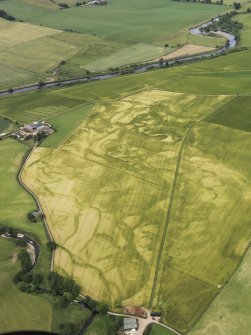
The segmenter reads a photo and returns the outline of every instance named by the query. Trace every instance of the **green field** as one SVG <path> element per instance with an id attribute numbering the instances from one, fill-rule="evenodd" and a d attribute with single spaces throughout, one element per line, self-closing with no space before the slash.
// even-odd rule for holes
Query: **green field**
<path id="1" fill-rule="evenodd" d="M 22 85 L 38 81 L 42 79 L 51 78 L 52 74 L 46 74 L 47 71 L 57 66 L 63 60 L 70 58 L 78 52 L 82 48 L 79 46 L 52 38 L 51 36 L 56 36 L 61 34 L 60 31 L 50 28 L 42 27 L 30 24 L 18 22 L 11 22 L 0 18 L 0 36 L 1 40 L 0 53 L 0 88 L 5 88 Z"/>
<path id="2" fill-rule="evenodd" d="M 42 147 L 51 148 L 55 148 L 63 144 L 63 143 L 79 125 L 86 118 L 90 111 L 91 107 L 92 106 L 86 105 L 88 106 L 81 107 L 73 110 L 65 114 L 57 116 L 53 118 L 49 119 L 56 131 L 54 135 L 47 138 L 43 141 L 42 146 Z"/>
<path id="3" fill-rule="evenodd" d="M 163 45 L 173 33 L 205 20 L 226 10 L 225 6 L 220 6 L 188 3 L 180 3 L 162 0 L 158 0 L 153 3 L 142 0 L 138 0 L 131 2 L 124 0 L 117 0 L 104 7 L 91 6 L 58 11 L 51 11 L 33 18 L 29 18 L 29 21 L 52 27 L 59 29 L 64 29 L 66 28 L 76 30 L 84 33 L 93 34 L 113 40 L 135 42 L 159 44 Z"/>
<path id="4" fill-rule="evenodd" d="M 16 287 L 12 280 L 19 269 L 19 265 L 17 263 L 13 263 L 12 258 L 16 250 L 15 244 L 12 242 L 0 237 L 0 294 L 1 298 L 0 319 L 0 333 L 21 330 L 38 330 L 49 331 L 51 330 L 52 316 L 52 306 L 45 299 L 20 292 Z"/>
<path id="5" fill-rule="evenodd" d="M 245 28 L 240 31 L 240 44 L 241 46 L 245 46 L 251 48 L 251 41 L 250 37 L 251 31 L 251 14 L 246 14 L 244 15 L 240 15 L 236 18 L 238 18 L 238 22 L 241 22 Z"/>
<path id="6" fill-rule="evenodd" d="M 31 294 L 24 293 L 18 290 L 13 282 L 13 278 L 19 269 L 19 265 L 16 259 L 17 250 L 16 246 L 13 242 L 6 239 L 0 238 L 0 268 L 1 272 L 0 279 L 0 294 L 1 298 L 0 321 L 0 333 L 5 332 L 26 330 L 47 331 L 53 331 L 59 334 L 64 333 L 61 325 L 67 322 L 72 322 L 80 329 L 83 325 L 85 321 L 90 315 L 89 311 L 78 306 L 71 305 L 63 309 L 56 309 L 44 296 L 35 296 Z"/>
<path id="7" fill-rule="evenodd" d="M 217 291 L 223 287 L 241 260 L 250 240 L 251 234 L 248 218 L 250 210 L 249 201 L 250 186 L 248 182 L 250 175 L 249 163 L 251 158 L 249 154 L 250 138 L 249 133 L 214 125 L 209 125 L 202 122 L 192 130 L 185 143 L 184 151 L 179 171 L 186 171 L 186 173 L 178 175 L 178 179 L 171 216 L 168 225 L 167 238 L 163 255 L 157 288 L 154 304 L 165 311 L 166 320 L 174 320 L 174 326 L 180 326 L 183 322 L 183 329 L 187 331 L 188 319 L 192 324 L 211 302 Z M 179 299 L 188 299 L 185 304 L 179 304 Z M 204 299 L 204 307 L 200 303 Z M 189 290 L 189 295 L 184 294 Z"/>
<path id="8" fill-rule="evenodd" d="M 55 332 L 57 334 L 69 335 L 69 332 L 65 331 L 63 327 L 62 328 L 62 324 L 71 323 L 75 325 L 76 333 L 77 334 L 79 333 L 85 322 L 87 320 L 91 313 L 90 311 L 80 306 L 74 305 L 70 305 L 65 308 L 53 309 L 53 319 L 51 327 L 51 331 Z"/>
<path id="9" fill-rule="evenodd" d="M 22 31 L 20 40 L 24 42 L 8 50 L 0 49 L 0 64 L 8 63 L 10 67 L 9 71 L 0 76 L 0 88 L 10 87 L 15 84 L 19 85 L 44 79 L 65 78 L 75 76 L 86 75 L 86 70 L 95 71 L 101 71 L 132 63 L 142 62 L 168 53 L 179 46 L 187 43 L 213 47 L 223 44 L 224 39 L 216 38 L 209 38 L 190 36 L 187 28 L 212 17 L 226 10 L 225 6 L 220 6 L 177 2 L 161 0 L 153 3 L 148 3 L 143 0 L 137 0 L 130 3 L 124 0 L 118 0 L 111 2 L 106 6 L 73 7 L 66 10 L 60 10 L 55 3 L 49 1 L 19 0 L 3 0 L 0 7 L 17 18 L 39 25 L 72 31 L 63 33 L 64 37 L 59 34 L 31 41 L 26 41 Z M 17 35 L 12 27 L 13 23 L 7 22 L 9 32 L 7 41 L 15 41 Z M 51 72 L 45 73 L 60 65 L 60 61 L 66 61 L 65 65 L 60 67 L 60 71 L 52 76 Z M 167 42 L 173 48 L 163 48 Z M 19 23 L 15 23 L 15 27 L 22 27 Z"/>
<path id="10" fill-rule="evenodd" d="M 168 54 L 176 49 L 171 48 L 167 48 L 158 46 L 150 45 L 139 43 L 122 50 L 114 53 L 110 56 L 96 60 L 95 62 L 89 63 L 84 67 L 91 71 L 99 71 L 106 70 L 112 67 L 119 67 L 121 66 L 148 60 L 153 58 L 162 56 Z"/>
<path id="11" fill-rule="evenodd" d="M 213 47 L 222 46 L 224 45 L 226 41 L 224 38 L 216 37 L 211 37 L 207 36 L 207 37 L 196 35 L 188 34 L 186 38 L 186 44 L 191 44 L 204 46 Z"/>
<path id="12" fill-rule="evenodd" d="M 251 254 L 250 249 L 241 264 L 241 265 L 224 289 L 215 300 L 191 332 L 190 335 L 219 335 L 224 334 L 233 335 L 237 334 L 248 335 L 250 332 L 251 322 L 250 317 L 251 301 L 250 296 L 251 284 L 251 275 L 250 270 Z"/>
<path id="13" fill-rule="evenodd" d="M 152 329 L 150 335 L 174 335 L 175 333 L 160 325 L 156 324 L 152 324 Z"/>
<path id="14" fill-rule="evenodd" d="M 4 116 L 6 116 L 12 120 L 17 121 L 22 124 L 45 119 L 47 120 L 58 115 L 63 114 L 84 103 L 86 101 L 82 98 L 77 96 L 62 96 L 60 91 L 56 90 L 52 92 L 40 91 L 30 94 L 15 96 L 2 99 L 1 114 Z"/>
<path id="15" fill-rule="evenodd" d="M 24 4 L 28 4 L 42 8 L 51 9 L 58 9 L 58 7 L 55 1 L 45 0 L 21 0 L 20 2 Z M 68 0 L 69 1 L 71 1 L 72 0 Z"/>
<path id="16" fill-rule="evenodd" d="M 42 297 L 30 295 L 20 292 L 13 283 L 12 279 L 19 269 L 18 263 L 12 264 L 11 260 L 16 246 L 11 242 L 0 237 L 0 267 L 1 271 L 0 280 L 1 283 L 0 288 L 1 304 L 0 315 L 0 332 L 19 330 L 52 330 L 60 333 L 60 324 L 66 321 L 65 315 L 67 315 L 67 321 L 76 323 L 82 325 L 89 315 L 89 311 L 85 310 L 76 306 L 70 306 L 63 310 L 59 310 L 53 307 L 50 299 L 46 300 L 47 297 Z M 0 176 L 1 189 L 0 198 L 1 225 L 12 227 L 22 232 L 26 232 L 35 239 L 39 245 L 41 253 L 36 266 L 36 270 L 41 271 L 45 277 L 48 273 L 50 268 L 51 254 L 46 247 L 47 239 L 42 223 L 31 224 L 27 219 L 27 213 L 35 209 L 36 206 L 32 198 L 21 188 L 16 179 L 16 175 L 23 156 L 28 148 L 26 145 L 21 144 L 14 140 L 9 139 L 0 142 L 0 155 L 1 159 Z"/>
<path id="17" fill-rule="evenodd" d="M 93 320 L 95 321 L 91 324 L 86 333 L 86 335 L 106 335 L 115 334 L 115 330 L 118 328 L 117 326 L 119 322 L 119 318 L 118 317 L 114 318 L 115 317 L 107 315 L 105 316 L 99 315 Z"/>
<path id="18" fill-rule="evenodd" d="M 229 106 L 228 106 L 214 114 L 207 119 L 209 122 L 217 124 L 235 129 L 243 130 L 244 131 L 251 132 L 251 119 L 250 115 L 251 97 L 246 95 L 245 97 L 241 97 L 237 99 Z"/>
<path id="19" fill-rule="evenodd" d="M 5 10 L 7 12 L 17 18 L 20 19 L 24 20 L 26 22 L 30 19 L 28 18 L 33 18 L 43 14 L 49 13 L 53 10 L 52 9 L 40 6 L 35 5 L 34 2 L 22 0 L 5 0 L 1 1 L 1 9 Z"/>
<path id="20" fill-rule="evenodd" d="M 10 139 L 6 139 L 5 141 L 0 141 L 0 155 L 1 159 L 0 172 L 0 181 L 1 185 L 0 202 L 1 220 L 4 225 L 12 227 L 17 227 L 25 231 L 33 233 L 40 237 L 42 239 L 46 239 L 41 224 L 33 225 L 29 224 L 27 217 L 28 212 L 36 208 L 36 206 L 32 198 L 25 192 L 23 190 L 16 180 L 16 174 L 22 159 L 28 147 Z"/>

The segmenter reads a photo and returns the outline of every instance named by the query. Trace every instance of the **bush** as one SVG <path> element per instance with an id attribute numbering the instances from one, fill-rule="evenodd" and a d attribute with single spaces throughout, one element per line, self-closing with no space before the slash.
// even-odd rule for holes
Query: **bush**
<path id="1" fill-rule="evenodd" d="M 108 312 L 108 308 L 109 309 L 107 304 L 102 302 L 97 302 L 96 305 L 96 311 L 101 314 L 105 314 Z"/>
<path id="2" fill-rule="evenodd" d="M 78 326 L 72 323 L 64 323 L 60 325 L 61 333 L 63 335 L 74 335 L 78 333 Z"/>
<path id="3" fill-rule="evenodd" d="M 21 249 L 23 250 L 20 250 L 18 257 L 21 263 L 21 268 L 23 273 L 26 273 L 30 271 L 32 267 L 32 265 L 30 257 L 28 253 L 25 249 Z"/>
<path id="4" fill-rule="evenodd" d="M 43 277 L 42 274 L 38 273 L 34 273 L 33 275 L 32 273 L 32 281 L 31 279 L 32 284 L 36 286 L 37 287 L 39 287 L 43 281 Z"/>
<path id="5" fill-rule="evenodd" d="M 143 333 L 143 335 L 150 335 L 152 328 L 152 324 L 149 324 L 145 329 Z"/>
<path id="6" fill-rule="evenodd" d="M 31 283 L 33 278 L 32 272 L 31 274 L 30 272 L 25 274 L 24 273 L 23 280 L 25 283 Z"/>
<path id="7" fill-rule="evenodd" d="M 10 15 L 5 11 L 0 9 L 0 17 L 7 20 L 11 21 L 15 21 L 16 20 L 15 17 L 14 17 Z"/>
<path id="8" fill-rule="evenodd" d="M 30 285 L 27 283 L 23 281 L 19 281 L 21 282 L 18 282 L 17 286 L 19 290 L 21 290 L 23 292 L 29 293 L 31 292 Z"/>
<path id="9" fill-rule="evenodd" d="M 73 300 L 79 295 L 80 291 L 80 286 L 75 283 L 71 278 L 64 277 L 55 272 L 51 272 L 48 277 L 50 287 L 53 295 L 56 296 L 62 296 L 61 303 L 64 299 L 67 303 Z"/>
<path id="10" fill-rule="evenodd" d="M 14 276 L 13 281 L 13 282 L 17 284 L 18 282 L 23 281 L 23 278 L 24 274 L 20 271 Z"/>
<path id="11" fill-rule="evenodd" d="M 50 251 L 54 251 L 56 248 L 56 243 L 52 241 L 49 241 L 47 244 L 47 246 Z"/>

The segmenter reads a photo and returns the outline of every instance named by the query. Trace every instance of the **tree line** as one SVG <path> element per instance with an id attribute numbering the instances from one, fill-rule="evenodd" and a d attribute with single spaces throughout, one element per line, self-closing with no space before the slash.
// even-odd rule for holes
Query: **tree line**
<path id="1" fill-rule="evenodd" d="M 4 10 L 0 9 L 0 17 L 7 20 L 12 21 L 16 21 L 16 18 L 14 16 L 10 15 Z"/>
<path id="2" fill-rule="evenodd" d="M 211 31 L 221 31 L 233 34 L 238 42 L 239 38 L 240 40 L 240 35 L 239 30 L 243 28 L 243 24 L 237 21 L 232 20 L 233 17 L 238 14 L 235 10 L 225 14 L 219 17 L 219 19 L 217 22 L 216 20 L 212 22 L 208 26 L 204 27 L 199 28 L 203 32 L 209 33 Z"/>
<path id="3" fill-rule="evenodd" d="M 214 0 L 216 1 L 210 0 L 173 0 L 171 1 L 185 2 L 198 3 L 213 4 L 219 5 L 223 5 L 223 0 Z"/>

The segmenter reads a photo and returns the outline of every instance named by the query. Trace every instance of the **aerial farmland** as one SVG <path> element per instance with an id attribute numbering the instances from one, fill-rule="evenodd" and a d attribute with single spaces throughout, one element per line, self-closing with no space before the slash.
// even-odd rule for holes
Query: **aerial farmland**
<path id="1" fill-rule="evenodd" d="M 250 270 L 251 158 L 250 154 L 251 108 L 251 82 L 250 43 L 251 11 L 247 2 L 233 3 L 226 1 L 209 4 L 159 0 L 155 2 L 116 0 L 92 3 L 70 1 L 28 0 L 2 0 L 0 4 L 0 161 L 0 232 L 0 284 L 0 333 L 22 330 L 47 331 L 62 335 L 186 335 L 250 335 Z M 16 136 L 24 130 L 25 136 Z M 39 131 L 47 127 L 51 131 Z"/>

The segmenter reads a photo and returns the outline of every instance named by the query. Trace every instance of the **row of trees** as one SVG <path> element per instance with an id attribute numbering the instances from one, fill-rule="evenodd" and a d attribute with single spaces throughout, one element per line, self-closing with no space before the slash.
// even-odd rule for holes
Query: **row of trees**
<path id="1" fill-rule="evenodd" d="M 31 272 L 32 266 L 30 255 L 28 253 L 25 248 L 26 244 L 26 242 L 21 240 L 16 243 L 20 246 L 20 243 L 22 247 L 18 255 L 18 259 L 20 260 L 21 268 L 21 269 L 15 276 L 13 280 L 17 285 L 17 286 L 21 291 L 29 293 L 36 292 L 40 291 L 40 286 L 43 281 L 43 276 L 39 273 L 35 273 Z"/>
<path id="2" fill-rule="evenodd" d="M 214 4 L 219 5 L 223 5 L 223 0 L 214 0 L 216 1 L 210 0 L 174 0 L 172 1 L 186 2 L 199 3 Z"/>
<path id="3" fill-rule="evenodd" d="M 222 31 L 233 34 L 236 38 L 238 41 L 240 37 L 239 30 L 243 28 L 243 24 L 237 21 L 232 20 L 232 19 L 237 13 L 236 11 L 232 11 L 223 15 L 219 18 L 219 21 L 214 21 L 209 25 L 205 27 L 200 28 L 200 30 L 209 33 L 207 32 L 214 31 Z"/>
<path id="4" fill-rule="evenodd" d="M 85 4 L 87 3 L 84 1 L 80 2 L 76 2 L 76 6 L 86 5 Z"/>
<path id="5" fill-rule="evenodd" d="M 64 3 L 59 3 L 58 5 L 61 9 L 65 9 L 69 8 L 69 5 Z"/>
<path id="6" fill-rule="evenodd" d="M 96 313 L 102 314 L 106 314 L 108 311 L 108 306 L 107 304 L 102 302 L 98 302 L 92 299 L 91 297 L 87 296 L 86 296 L 84 300 L 85 306 L 92 311 Z"/>
<path id="7" fill-rule="evenodd" d="M 16 21 L 16 18 L 11 15 L 10 15 L 5 11 L 1 9 L 0 10 L 0 17 L 7 20 L 12 21 Z"/>
<path id="8" fill-rule="evenodd" d="M 66 277 L 64 277 L 55 272 L 50 272 L 48 276 L 48 281 L 50 289 L 51 294 L 55 297 L 55 304 L 59 307 L 64 307 L 66 306 L 80 295 L 80 286 L 74 282 L 75 281 L 70 278 Z"/>
<path id="9" fill-rule="evenodd" d="M 33 267 L 29 253 L 26 250 L 26 243 L 24 239 L 20 239 L 15 242 L 20 249 L 18 256 L 21 267 L 20 271 L 17 273 L 13 279 L 19 290 L 30 294 L 33 293 L 46 293 L 52 295 L 54 304 L 56 308 L 65 308 L 79 296 L 80 292 L 80 286 L 75 281 L 68 277 L 63 276 L 53 271 L 49 273 L 47 277 L 35 270 L 33 270 Z M 102 302 L 98 302 L 87 295 L 83 300 L 82 304 L 94 313 L 101 314 L 107 319 L 107 323 L 109 326 L 109 334 L 113 335 L 117 334 L 122 325 L 122 319 L 113 316 L 107 315 L 108 309 L 108 305 Z M 67 322 L 60 324 L 61 333 L 64 335 L 71 335 L 76 334 L 79 330 L 80 324 L 65 321 Z M 0 226 L 0 233 L 7 233 L 15 237 L 17 233 L 11 228 Z M 56 248 L 56 244 L 51 241 L 47 243 L 47 247 L 52 251 Z"/>

